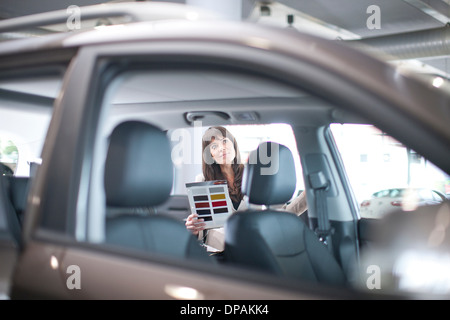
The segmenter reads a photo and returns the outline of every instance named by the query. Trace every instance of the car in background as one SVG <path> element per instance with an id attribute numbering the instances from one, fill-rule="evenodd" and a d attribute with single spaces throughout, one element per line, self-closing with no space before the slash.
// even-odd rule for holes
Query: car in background
<path id="1" fill-rule="evenodd" d="M 369 218 L 378 219 L 389 213 L 401 209 L 405 211 L 411 211 L 416 209 L 417 207 L 427 205 L 434 205 L 439 204 L 446 200 L 446 196 L 439 191 L 425 188 L 394 188 L 382 190 L 373 193 L 372 198 L 362 201 L 360 207 L 360 213 L 362 218 Z"/>
<path id="2" fill-rule="evenodd" d="M 342 156 L 344 146 L 352 152 L 350 159 L 360 161 L 360 170 L 355 175 L 371 182 L 370 175 L 378 172 L 367 168 L 372 141 L 365 141 L 358 149 L 352 141 L 336 146 L 338 133 L 329 129 L 333 124 L 379 129 L 378 139 L 386 140 L 388 134 L 401 142 L 400 154 L 411 149 L 438 168 L 445 175 L 450 173 L 450 93 L 444 85 L 439 88 L 402 72 L 391 65 L 345 44 L 290 30 L 233 21 L 216 20 L 188 6 L 138 2 L 130 4 L 80 8 L 80 25 L 93 26 L 59 33 L 55 32 L 33 38 L 0 42 L 0 130 L 7 132 L 17 147 L 17 162 L 13 177 L 0 176 L 0 289 L 5 299 L 230 299 L 239 300 L 340 299 L 436 297 L 434 290 L 405 291 L 400 287 L 389 290 L 379 283 L 381 271 L 395 273 L 398 269 L 385 269 L 377 259 L 367 267 L 360 263 L 362 254 L 371 252 L 362 243 L 370 242 L 374 219 L 361 218 L 359 205 L 354 194 L 361 187 L 347 176 L 355 164 L 343 165 Z M 291 168 L 274 184 L 257 184 L 271 188 L 266 200 L 286 189 L 284 183 L 295 178 L 297 190 L 304 190 L 309 205 L 304 223 L 295 215 L 288 214 L 289 224 L 281 226 L 275 218 L 261 234 L 251 238 L 251 254 L 270 264 L 274 269 L 266 270 L 253 266 L 231 263 L 225 249 L 223 255 L 207 252 L 201 239 L 193 238 L 181 220 L 188 214 L 185 185 L 201 173 L 202 132 L 210 126 L 225 126 L 236 136 L 244 151 L 252 155 L 259 144 L 274 140 L 288 147 L 295 162 L 278 168 Z M 1 21 L 0 32 L 8 33 L 17 29 L 79 21 L 65 11 Z M 445 259 L 450 250 L 440 227 L 433 246 L 425 248 Z M 390 235 L 404 235 L 402 245 L 415 237 L 399 231 L 410 226 L 407 214 Z M 443 203 L 439 220 L 429 215 L 432 230 L 436 221 L 445 223 L 450 210 Z M 418 268 L 404 273 L 410 278 L 426 281 L 424 269 Z M 238 236 L 235 244 L 225 233 L 225 248 L 232 246 L 239 248 L 248 243 Z M 98 27 L 97 23 L 108 17 L 125 19 L 118 24 Z M 438 263 L 440 279 L 449 279 L 448 268 Z M 439 297 L 450 297 L 450 285 L 440 286 Z M 310 263 L 317 256 L 327 259 L 322 263 Z M 334 284 L 319 280 L 318 273 L 323 275 Z M 183 249 L 195 257 L 178 255 Z M 151 206 L 141 200 L 155 199 Z M 181 313 L 175 307 L 166 312 Z M 153 228 L 155 220 L 164 222 Z"/>

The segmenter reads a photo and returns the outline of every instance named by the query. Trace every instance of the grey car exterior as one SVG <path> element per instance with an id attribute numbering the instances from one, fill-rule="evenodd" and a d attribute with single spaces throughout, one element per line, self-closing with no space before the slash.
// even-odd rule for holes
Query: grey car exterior
<path id="1" fill-rule="evenodd" d="M 4 273 L 10 276 L 10 294 L 12 298 L 103 299 L 167 299 L 167 285 L 194 288 L 206 299 L 306 299 L 354 297 L 354 293 L 305 287 L 300 289 L 282 281 L 274 282 L 249 273 L 227 271 L 213 272 L 195 266 L 168 261 L 141 259 L 116 254 L 106 248 L 100 250 L 93 244 L 75 241 L 77 231 L 76 220 L 77 201 L 84 200 L 83 186 L 92 156 L 89 152 L 100 109 L 97 102 L 110 72 L 115 73 L 114 68 L 108 70 L 109 62 L 122 57 L 180 57 L 240 64 L 252 70 L 262 70 L 278 79 L 339 105 L 343 114 L 332 114 L 336 118 L 345 117 L 346 112 L 358 114 L 408 144 L 418 152 L 426 156 L 443 170 L 450 173 L 450 154 L 449 97 L 442 92 L 426 86 L 415 79 L 403 76 L 387 64 L 338 42 L 321 39 L 314 36 L 242 23 L 222 21 L 173 21 L 127 23 L 119 32 L 113 28 L 97 31 L 86 31 L 0 44 L 0 73 L 12 75 L 14 69 L 34 68 L 57 63 L 67 66 L 62 90 L 54 106 L 55 111 L 49 129 L 42 156 L 43 162 L 30 191 L 23 234 L 23 243 L 20 249 L 4 245 L 2 251 L 12 263 Z M 81 266 L 82 274 L 82 290 L 68 290 L 66 283 L 67 269 L 73 265 Z M 55 259 L 59 265 L 55 268 L 50 265 Z"/>

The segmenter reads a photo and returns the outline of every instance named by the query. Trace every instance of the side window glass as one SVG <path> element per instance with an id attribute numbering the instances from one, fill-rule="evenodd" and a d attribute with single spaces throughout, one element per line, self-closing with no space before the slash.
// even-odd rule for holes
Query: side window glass
<path id="1" fill-rule="evenodd" d="M 304 189 L 304 183 L 294 130 L 283 117 L 277 121 L 261 121 L 257 112 L 237 109 L 234 105 L 241 99 L 244 103 L 269 96 L 285 98 L 295 96 L 301 93 L 272 79 L 236 70 L 224 70 L 220 66 L 195 64 L 167 64 L 171 66 L 163 70 L 149 62 L 147 69 L 126 71 L 118 75 L 106 90 L 94 144 L 93 164 L 89 182 L 88 210 L 78 210 L 77 225 L 79 239 L 127 249 L 131 252 L 150 253 L 149 257 L 161 255 L 202 262 L 203 255 L 224 251 L 223 219 L 203 234 L 196 234 L 186 227 L 186 221 L 193 212 L 190 202 L 199 201 L 198 213 L 213 221 L 213 215 L 228 214 L 248 206 L 240 189 L 243 178 L 243 167 L 247 162 L 252 151 L 256 150 L 261 142 L 272 141 L 286 146 L 293 154 L 297 180 L 291 202 L 276 204 L 287 207 L 298 203 L 293 201 Z M 212 146 L 212 140 L 204 140 L 204 134 L 212 127 L 219 127 L 227 130 L 215 141 L 223 144 L 218 148 L 222 153 L 216 156 L 215 168 L 203 170 L 206 165 L 203 156 L 207 151 L 212 158 L 211 149 L 203 145 L 205 141 Z M 150 237 L 140 238 L 133 228 L 146 224 L 158 225 L 162 216 L 175 224 L 149 230 L 155 242 L 150 243 Z M 227 179 L 228 193 L 219 187 L 188 193 L 187 184 L 217 181 Z M 201 253 L 197 256 L 194 251 L 182 251 L 187 246 L 179 245 L 172 247 L 174 237 L 191 233 L 196 241 L 194 250 L 200 245 Z M 216 173 L 222 163 L 232 164 L 233 176 L 229 181 L 223 172 Z M 132 190 L 138 190 L 141 195 L 131 194 Z M 127 185 L 119 191 L 116 186 Z M 126 178 L 126 183 L 116 183 Z M 227 131 L 235 138 L 227 137 Z M 297 210 L 305 210 L 302 205 Z"/>
<path id="2" fill-rule="evenodd" d="M 19 155 L 17 147 L 12 140 L 0 136 L 0 175 L 6 175 L 11 176 L 15 173 L 17 165 Z"/>
<path id="3" fill-rule="evenodd" d="M 416 209 L 420 205 L 442 202 L 450 191 L 450 177 L 423 157 L 375 127 L 371 125 L 343 124 L 332 124 L 331 129 L 343 161 L 351 185 L 360 207 L 360 214 L 362 218 L 370 218 L 379 219 L 391 211 L 401 209 L 407 211 Z M 437 197 L 432 196 L 434 193 Z"/>
<path id="4" fill-rule="evenodd" d="M 52 114 L 54 100 L 58 94 L 62 83 L 63 68 L 49 68 L 30 71 L 31 75 L 27 76 L 23 70 L 16 70 L 19 75 L 3 78 L 4 74 L 0 74 L 0 168 L 2 174 L 11 174 L 10 168 L 14 176 L 26 177 L 30 176 L 41 161 L 41 153 Z"/>

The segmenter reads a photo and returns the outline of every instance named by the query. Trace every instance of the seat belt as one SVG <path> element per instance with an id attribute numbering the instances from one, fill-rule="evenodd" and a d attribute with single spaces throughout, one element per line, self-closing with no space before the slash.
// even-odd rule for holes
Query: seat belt
<path id="1" fill-rule="evenodd" d="M 314 230 L 320 241 L 324 243 L 328 247 L 329 251 L 333 254 L 332 241 L 332 236 L 333 230 L 331 227 L 328 217 L 327 202 L 327 198 L 326 194 L 329 186 L 329 183 L 325 175 L 322 171 L 318 171 L 320 172 L 313 173 L 309 175 L 310 186 L 314 189 L 315 197 L 315 204 L 317 216 L 318 224 L 317 228 Z"/>

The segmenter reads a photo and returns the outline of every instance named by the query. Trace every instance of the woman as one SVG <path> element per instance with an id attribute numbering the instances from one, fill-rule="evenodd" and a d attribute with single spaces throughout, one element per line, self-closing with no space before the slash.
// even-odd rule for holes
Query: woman
<path id="1" fill-rule="evenodd" d="M 244 165 L 242 164 L 238 145 L 236 139 L 225 127 L 218 127 L 210 127 L 203 136 L 202 141 L 202 148 L 203 152 L 202 161 L 202 169 L 203 175 L 200 180 L 204 181 L 223 180 L 227 180 L 229 194 L 233 204 L 234 210 L 242 210 L 245 205 L 241 188 Z M 199 231 L 203 230 L 205 225 L 203 219 L 199 219 L 197 214 L 191 214 L 186 221 L 187 230 L 191 230 L 194 235 L 198 235 Z"/>
<path id="2" fill-rule="evenodd" d="M 237 142 L 233 135 L 224 127 L 212 127 L 207 130 L 203 136 L 202 145 L 203 155 L 202 168 L 204 181 L 221 180 L 226 180 L 228 184 L 228 189 L 230 197 L 233 203 L 234 209 L 237 210 L 244 196 L 241 191 L 242 177 L 244 166 L 241 162 L 241 158 Z"/>
<path id="3" fill-rule="evenodd" d="M 202 161 L 202 168 L 203 176 L 199 179 L 200 181 L 227 180 L 229 193 L 235 211 L 246 209 L 246 204 L 243 200 L 243 195 L 241 190 L 242 178 L 244 166 L 241 162 L 239 148 L 236 139 L 226 128 L 218 126 L 219 127 L 210 127 L 203 136 L 202 141 L 202 148 L 203 152 Z M 307 206 L 305 194 L 303 191 L 299 196 L 294 199 L 291 203 L 282 207 L 282 210 L 289 211 L 300 215 L 307 210 Z M 188 216 L 185 225 L 194 235 L 199 235 L 199 232 L 203 230 L 205 225 L 204 220 L 200 218 L 195 213 Z"/>

